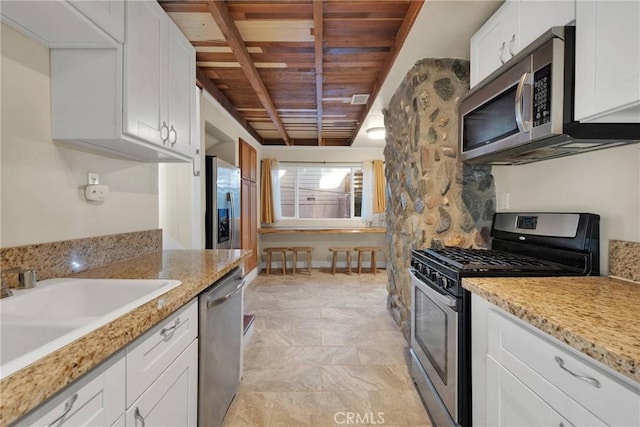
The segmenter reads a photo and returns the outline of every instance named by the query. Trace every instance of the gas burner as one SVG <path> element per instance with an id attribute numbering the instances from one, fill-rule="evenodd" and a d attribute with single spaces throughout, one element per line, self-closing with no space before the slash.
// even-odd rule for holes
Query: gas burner
<path id="1" fill-rule="evenodd" d="M 454 268 L 467 271 L 505 270 L 516 271 L 551 271 L 562 270 L 556 264 L 546 261 L 522 255 L 495 250 L 470 249 L 456 248 L 445 248 L 443 249 L 428 249 L 421 251 L 428 257 L 434 257 Z"/>

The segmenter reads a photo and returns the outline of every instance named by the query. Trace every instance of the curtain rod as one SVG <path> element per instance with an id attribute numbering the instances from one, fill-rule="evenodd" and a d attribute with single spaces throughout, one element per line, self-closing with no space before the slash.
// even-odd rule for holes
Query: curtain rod
<path id="1" fill-rule="evenodd" d="M 364 161 L 353 161 L 349 162 L 341 161 L 304 161 L 300 160 L 302 161 L 279 161 L 280 164 L 350 164 L 354 164 L 361 163 Z M 376 160 L 382 160 L 380 159 L 373 159 Z M 367 161 L 373 161 L 371 160 L 364 160 Z M 382 163 L 385 163 L 384 159 Z"/>

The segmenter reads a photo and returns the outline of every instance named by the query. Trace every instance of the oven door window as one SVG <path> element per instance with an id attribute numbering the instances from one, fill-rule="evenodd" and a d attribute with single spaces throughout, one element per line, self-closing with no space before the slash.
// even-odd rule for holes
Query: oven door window
<path id="1" fill-rule="evenodd" d="M 448 383 L 447 376 L 449 368 L 447 364 L 449 347 L 447 330 L 449 319 L 446 312 L 424 294 L 422 290 L 416 287 L 415 296 L 415 338 L 422 350 L 426 355 L 445 385 Z"/>

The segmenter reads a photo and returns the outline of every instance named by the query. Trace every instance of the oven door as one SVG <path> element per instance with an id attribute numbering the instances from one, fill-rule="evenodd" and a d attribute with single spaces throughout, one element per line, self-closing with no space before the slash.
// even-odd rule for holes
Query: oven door
<path id="1" fill-rule="evenodd" d="M 410 271 L 412 283 L 411 347 L 430 382 L 438 393 L 440 399 L 445 406 L 454 422 L 459 423 L 458 404 L 458 340 L 459 308 L 461 304 L 455 297 L 443 293 L 430 284 L 417 277 L 414 273 Z M 427 398 L 423 397 L 428 406 Z M 428 408 L 432 414 L 432 409 Z"/>

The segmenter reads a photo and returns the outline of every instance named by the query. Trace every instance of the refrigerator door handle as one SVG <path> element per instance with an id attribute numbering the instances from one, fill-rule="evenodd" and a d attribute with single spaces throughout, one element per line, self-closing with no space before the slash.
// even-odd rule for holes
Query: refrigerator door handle
<path id="1" fill-rule="evenodd" d="M 230 205 L 230 210 L 229 214 L 230 218 L 229 231 L 229 237 L 230 249 L 235 249 L 233 247 L 235 228 L 235 213 L 234 206 L 235 206 L 233 193 L 228 191 L 227 196 L 227 200 Z"/>

